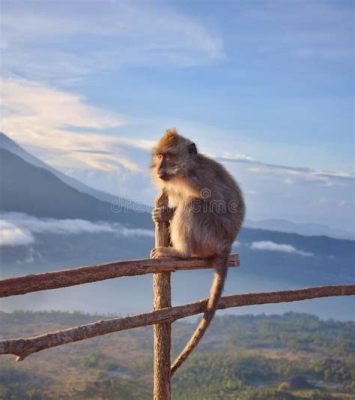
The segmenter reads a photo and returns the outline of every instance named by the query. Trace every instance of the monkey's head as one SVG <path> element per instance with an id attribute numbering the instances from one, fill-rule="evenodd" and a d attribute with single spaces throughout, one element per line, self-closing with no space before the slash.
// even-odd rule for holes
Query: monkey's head
<path id="1" fill-rule="evenodd" d="M 179 135 L 175 129 L 168 129 L 164 135 L 153 149 L 152 158 L 151 169 L 153 177 L 161 185 L 176 178 L 182 178 L 188 175 L 195 163 L 197 155 L 197 149 L 195 144 L 191 141 Z"/>

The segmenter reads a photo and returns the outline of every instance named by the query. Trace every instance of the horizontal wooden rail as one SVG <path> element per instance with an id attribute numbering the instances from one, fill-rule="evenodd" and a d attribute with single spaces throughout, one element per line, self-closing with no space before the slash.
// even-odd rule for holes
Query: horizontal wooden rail
<path id="1" fill-rule="evenodd" d="M 146 259 L 123 261 L 116 261 L 104 264 L 95 265 L 38 274 L 9 278 L 0 280 L 0 297 L 5 297 L 17 295 L 21 295 L 32 292 L 66 287 L 121 277 L 142 275 L 151 273 L 172 272 L 186 270 L 214 268 L 214 262 L 208 259 L 195 258 L 191 258 L 183 260 L 167 258 L 165 259 Z M 239 266 L 239 256 L 236 254 L 231 254 L 229 260 L 229 266 L 234 267 Z"/>
<path id="2" fill-rule="evenodd" d="M 16 354 L 18 362 L 31 354 L 45 349 L 90 338 L 101 335 L 148 325 L 166 322 L 173 322 L 179 319 L 201 313 L 205 311 L 207 300 L 202 300 L 195 303 L 174 307 L 128 317 L 104 320 L 34 337 L 26 338 L 4 340 L 0 341 L 0 354 Z M 222 309 L 252 305 L 298 301 L 317 298 L 336 296 L 344 296 L 355 295 L 355 284 L 350 285 L 343 285 L 316 287 L 293 290 L 264 293 L 257 293 L 236 295 L 224 297 L 219 302 L 218 309 Z"/>

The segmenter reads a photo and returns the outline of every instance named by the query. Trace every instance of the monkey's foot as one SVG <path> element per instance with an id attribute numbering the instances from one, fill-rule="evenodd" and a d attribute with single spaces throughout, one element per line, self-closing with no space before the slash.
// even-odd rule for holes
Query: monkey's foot
<path id="1" fill-rule="evenodd" d="M 153 249 L 152 249 L 150 254 L 150 258 L 156 259 L 159 258 L 168 258 L 179 257 L 179 253 L 174 249 L 169 247 L 158 247 Z"/>

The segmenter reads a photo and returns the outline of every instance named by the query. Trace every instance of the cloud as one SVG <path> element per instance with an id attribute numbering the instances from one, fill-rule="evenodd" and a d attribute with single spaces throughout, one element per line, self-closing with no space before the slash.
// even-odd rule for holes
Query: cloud
<path id="1" fill-rule="evenodd" d="M 115 127 L 123 125 L 124 121 L 122 117 L 118 117 L 102 109 L 85 104 L 85 100 L 81 96 L 58 89 L 53 89 L 45 85 L 23 80 L 6 79 L 2 82 L 1 93 L 2 103 L 6 110 L 10 111 L 18 115 L 25 115 L 27 118 L 26 122 L 37 125 L 40 119 L 42 124 L 60 128 L 71 127 L 76 127 L 101 130 L 102 129 Z"/>
<path id="2" fill-rule="evenodd" d="M 35 1 L 20 3 L 5 1 L 2 8 L 2 33 L 7 44 L 6 55 L 2 68 L 5 73 L 15 71 L 23 76 L 39 79 L 78 77 L 106 70 L 116 69 L 123 65 L 188 67 L 207 63 L 224 58 L 223 44 L 219 35 L 193 18 L 164 3 L 155 4 L 150 2 L 129 3 L 125 1 L 103 2 L 93 1 L 85 4 L 85 10 L 81 4 L 57 3 L 39 3 Z"/>
<path id="3" fill-rule="evenodd" d="M 227 162 L 244 163 L 244 166 L 251 172 L 257 174 L 266 174 L 280 177 L 280 180 L 289 185 L 293 183 L 296 179 L 300 179 L 305 182 L 317 182 L 329 187 L 337 182 L 352 182 L 355 178 L 354 174 L 342 171 L 326 171 L 318 170 L 302 167 L 295 167 L 273 164 L 257 161 L 248 156 L 237 154 L 235 155 L 227 154 L 223 157 L 219 157 L 218 159 L 223 162 Z"/>
<path id="4" fill-rule="evenodd" d="M 355 178 L 352 172 L 318 170 L 310 168 L 267 163 L 255 160 L 242 160 L 238 158 L 217 157 L 239 182 L 244 193 L 247 206 L 247 218 L 256 220 L 271 219 L 282 219 L 299 223 L 310 223 L 325 224 L 338 230 L 354 231 L 354 219 L 350 217 L 354 214 L 354 190 Z"/>
<path id="5" fill-rule="evenodd" d="M 254 161 L 253 158 L 247 155 L 238 153 L 233 154 L 231 153 L 225 153 L 224 158 L 237 161 Z"/>
<path id="6" fill-rule="evenodd" d="M 280 252 L 291 253 L 303 256 L 311 256 L 314 254 L 310 252 L 305 252 L 297 249 L 293 246 L 289 244 L 281 244 L 270 241 L 259 241 L 257 242 L 252 242 L 250 246 L 251 250 L 268 251 L 276 251 Z"/>
<path id="7" fill-rule="evenodd" d="M 125 228 L 121 228 L 119 232 L 119 234 L 125 237 L 149 237 L 153 238 L 154 236 L 154 232 L 150 230 L 142 229 Z"/>
<path id="8" fill-rule="evenodd" d="M 34 243 L 34 238 L 28 230 L 19 228 L 19 227 L 11 223 L 4 220 L 0 219 L 0 246 L 26 246 Z"/>
<path id="9" fill-rule="evenodd" d="M 28 215 L 20 213 L 0 213 L 0 226 L 1 230 L 0 241 L 0 246 L 26 246 L 35 243 L 35 234 L 48 234 L 71 235 L 77 235 L 83 233 L 95 234 L 102 233 L 108 233 L 124 237 L 154 237 L 154 232 L 146 229 L 132 229 L 124 227 L 117 223 L 111 224 L 103 222 L 94 222 L 78 219 L 58 219 L 38 218 Z"/>
<path id="10" fill-rule="evenodd" d="M 124 148 L 128 147 L 146 150 L 152 147 L 153 142 L 140 138 L 132 138 L 105 134 L 107 129 L 123 127 L 128 122 L 125 118 L 87 104 L 83 97 L 71 92 L 57 89 L 41 84 L 24 80 L 7 79 L 3 81 L 0 89 L 2 116 L 3 114 L 1 129 L 13 138 L 30 149 L 41 158 L 54 166 L 68 168 L 72 167 L 81 168 L 88 168 L 105 171 L 126 170 L 134 173 L 140 170 L 139 165 L 124 154 Z"/>

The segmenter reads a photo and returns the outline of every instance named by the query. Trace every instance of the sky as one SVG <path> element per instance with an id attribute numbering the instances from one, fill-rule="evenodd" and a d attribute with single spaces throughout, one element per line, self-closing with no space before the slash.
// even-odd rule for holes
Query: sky
<path id="1" fill-rule="evenodd" d="M 200 151 L 222 162 L 239 182 L 246 197 L 248 218 L 254 220 L 277 218 L 298 222 L 320 223 L 350 231 L 355 229 L 354 142 L 354 2 L 349 0 L 191 1 L 123 1 L 119 0 L 35 1 L 2 0 L 0 22 L 1 130 L 26 149 L 52 166 L 96 188 L 149 204 L 157 191 L 150 182 L 148 167 L 151 147 L 167 128 L 176 127 L 180 133 L 194 140 Z"/>

